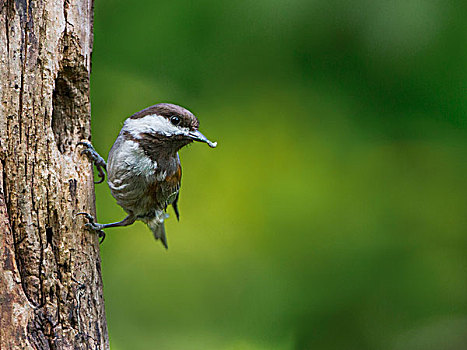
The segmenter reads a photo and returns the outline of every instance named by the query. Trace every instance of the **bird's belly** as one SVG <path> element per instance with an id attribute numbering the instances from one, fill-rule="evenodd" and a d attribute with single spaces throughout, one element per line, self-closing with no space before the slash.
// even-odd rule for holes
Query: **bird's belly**
<path id="1" fill-rule="evenodd" d="M 147 185 L 145 179 L 140 176 L 131 176 L 128 178 L 111 179 L 109 175 L 109 180 L 108 182 L 112 195 L 116 199 L 118 204 L 127 212 L 138 215 L 149 210 L 154 207 L 154 201 L 146 195 Z"/>
<path id="2" fill-rule="evenodd" d="M 124 141 L 121 139 L 116 141 L 109 155 L 108 166 L 108 182 L 112 195 L 116 199 L 118 204 L 127 212 L 141 217 L 154 215 L 155 211 L 165 210 L 167 206 L 173 202 L 177 196 L 180 182 L 181 172 L 178 157 L 160 164 L 145 155 L 141 148 L 134 141 Z"/>
<path id="3" fill-rule="evenodd" d="M 172 204 L 178 194 L 179 186 L 174 186 L 168 182 L 164 181 L 158 181 L 157 175 L 151 176 L 145 176 L 133 173 L 121 175 L 117 178 L 109 174 L 109 179 L 108 183 L 112 194 L 119 204 L 126 212 L 135 214 L 137 216 L 152 216 L 156 210 L 165 210 L 168 205 Z"/>

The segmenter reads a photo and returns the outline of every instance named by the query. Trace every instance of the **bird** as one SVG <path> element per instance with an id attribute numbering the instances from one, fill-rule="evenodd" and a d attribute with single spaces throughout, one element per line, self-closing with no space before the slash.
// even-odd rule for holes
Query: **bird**
<path id="1" fill-rule="evenodd" d="M 85 215 L 87 219 L 86 227 L 99 233 L 102 242 L 105 237 L 104 229 L 131 225 L 138 220 L 146 224 L 152 232 L 156 240 L 160 240 L 164 247 L 168 249 L 167 239 L 164 222 L 168 216 L 166 212 L 169 205 L 173 207 L 177 220 L 179 219 L 178 203 L 182 172 L 179 154 L 179 150 L 193 142 L 205 143 L 212 148 L 217 147 L 217 142 L 211 142 L 199 130 L 199 121 L 188 109 L 171 103 L 158 103 L 133 114 L 125 120 L 124 124 L 109 153 L 107 163 L 95 150 L 91 143 L 87 141 L 77 143 L 84 147 L 81 152 L 87 156 L 96 166 L 100 180 L 95 183 L 102 183 L 107 172 L 107 182 L 112 195 L 127 214 L 123 220 L 116 222 L 105 224 L 96 223 L 93 216 L 85 212 L 81 212 L 76 215 Z"/>

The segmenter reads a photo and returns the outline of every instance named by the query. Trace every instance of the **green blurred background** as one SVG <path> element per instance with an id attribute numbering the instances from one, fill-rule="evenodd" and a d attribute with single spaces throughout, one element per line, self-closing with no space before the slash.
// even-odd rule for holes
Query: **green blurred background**
<path id="1" fill-rule="evenodd" d="M 92 79 L 93 141 L 99 152 L 106 156 L 124 121 L 130 114 L 158 102 L 175 102 L 192 110 L 201 120 L 200 130 L 220 145 L 214 150 L 200 143 L 180 151 L 184 171 L 180 201 L 181 220 L 178 224 L 171 209 L 167 227 L 170 250 L 165 251 L 143 224 L 109 230 L 106 242 L 101 247 L 107 312 L 112 350 L 143 349 L 360 349 L 467 349 L 467 3 L 462 1 L 305 0 L 195 1 L 182 0 L 140 1 L 108 0 L 95 2 L 95 35 Z M 112 222 L 124 217 L 105 184 L 96 187 L 99 222 Z"/>

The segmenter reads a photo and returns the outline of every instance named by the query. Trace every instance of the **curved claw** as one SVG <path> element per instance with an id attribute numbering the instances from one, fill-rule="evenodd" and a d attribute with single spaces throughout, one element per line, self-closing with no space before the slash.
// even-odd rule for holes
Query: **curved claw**
<path id="1" fill-rule="evenodd" d="M 101 229 L 105 226 L 101 224 L 95 222 L 95 218 L 90 214 L 85 212 L 80 212 L 75 215 L 77 216 L 81 215 L 85 216 L 88 221 L 85 225 L 85 227 L 91 231 L 98 233 L 98 237 L 100 238 L 100 244 L 103 242 L 106 236 L 105 232 Z"/>
<path id="2" fill-rule="evenodd" d="M 82 215 L 84 216 L 90 221 L 94 222 L 94 217 L 90 214 L 86 212 L 80 212 L 75 215 L 76 216 Z"/>
<path id="3" fill-rule="evenodd" d="M 98 233 L 98 235 L 100 239 L 99 244 L 102 244 L 105 239 L 106 235 L 104 231 L 100 230 Z"/>
<path id="4" fill-rule="evenodd" d="M 91 162 L 96 166 L 100 180 L 93 182 L 96 184 L 102 183 L 105 179 L 106 163 L 104 159 L 97 153 L 91 143 L 90 143 L 86 141 L 81 141 L 76 144 L 79 145 L 84 146 L 84 150 L 83 148 L 80 152 L 80 154 L 85 155 L 86 155 Z"/>
<path id="5" fill-rule="evenodd" d="M 105 179 L 105 174 L 103 169 L 102 166 L 96 164 L 96 166 L 100 180 L 96 181 L 94 181 L 94 184 L 98 184 L 102 183 Z"/>

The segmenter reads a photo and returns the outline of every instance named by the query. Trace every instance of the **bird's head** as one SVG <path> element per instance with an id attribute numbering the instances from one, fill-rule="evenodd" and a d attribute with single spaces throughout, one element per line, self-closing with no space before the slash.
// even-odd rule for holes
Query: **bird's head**
<path id="1" fill-rule="evenodd" d="M 151 143 L 160 147 L 170 149 L 177 151 L 184 146 L 194 141 L 206 143 L 213 148 L 217 146 L 217 142 L 212 142 L 205 137 L 198 129 L 199 125 L 198 119 L 188 110 L 180 106 L 167 103 L 161 103 L 149 107 L 134 114 L 126 120 L 122 131 L 130 137 L 145 143 Z"/>

